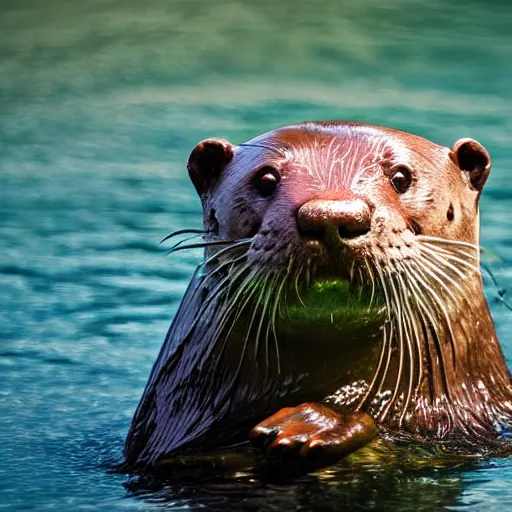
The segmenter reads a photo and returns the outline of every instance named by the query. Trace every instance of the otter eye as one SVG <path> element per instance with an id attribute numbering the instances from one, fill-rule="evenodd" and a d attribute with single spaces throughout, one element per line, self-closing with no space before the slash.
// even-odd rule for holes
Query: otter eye
<path id="1" fill-rule="evenodd" d="M 409 188 L 412 182 L 412 171 L 406 166 L 401 165 L 392 169 L 390 180 L 391 184 L 395 190 L 398 194 L 402 194 L 406 192 Z"/>
<path id="2" fill-rule="evenodd" d="M 272 195 L 276 189 L 280 181 L 280 175 L 277 170 L 271 167 L 265 167 L 260 169 L 256 175 L 254 180 L 254 184 L 259 193 L 263 197 L 268 197 Z"/>

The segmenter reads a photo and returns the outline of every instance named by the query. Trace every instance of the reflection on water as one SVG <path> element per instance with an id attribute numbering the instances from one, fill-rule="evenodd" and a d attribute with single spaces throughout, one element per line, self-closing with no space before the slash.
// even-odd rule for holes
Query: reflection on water
<path id="1" fill-rule="evenodd" d="M 410 130 L 446 145 L 465 135 L 479 139 L 493 155 L 494 169 L 482 199 L 483 244 L 488 250 L 488 264 L 502 287 L 510 287 L 511 224 L 507 210 L 512 192 L 508 172 L 511 163 L 512 84 L 511 5 L 507 2 L 391 0 L 338 1 L 206 1 L 62 0 L 3 0 L 0 6 L 0 295 L 4 313 L 0 316 L 0 404 L 3 417 L 0 427 L 2 453 L 0 501 L 8 510 L 98 510 L 175 508 L 205 504 L 211 509 L 322 510 L 439 510 L 443 509 L 504 510 L 512 504 L 512 466 L 508 460 L 485 461 L 466 468 L 412 468 L 375 464 L 362 467 L 345 460 L 336 470 L 291 485 L 263 487 L 247 482 L 159 490 L 142 496 L 124 491 L 125 477 L 105 470 L 120 459 L 123 437 L 163 337 L 199 255 L 182 253 L 169 262 L 162 254 L 157 241 L 172 229 L 200 226 L 199 203 L 184 173 L 184 163 L 195 142 L 210 135 L 222 136 L 238 142 L 277 126 L 306 119 L 356 119 Z M 507 358 L 512 358 L 511 314 L 497 302 L 491 305 Z"/>
<path id="2" fill-rule="evenodd" d="M 348 510 L 393 510 L 430 512 L 456 505 L 463 485 L 459 477 L 449 474 L 444 474 L 423 472 L 406 474 L 402 471 L 381 471 L 377 468 L 360 468 L 356 471 L 340 468 L 321 478 L 308 477 L 289 484 L 270 484 L 264 485 L 240 481 L 221 484 L 215 484 L 166 489 L 133 496 L 150 503 L 163 504 L 168 508 L 189 505 L 219 510 Z"/>

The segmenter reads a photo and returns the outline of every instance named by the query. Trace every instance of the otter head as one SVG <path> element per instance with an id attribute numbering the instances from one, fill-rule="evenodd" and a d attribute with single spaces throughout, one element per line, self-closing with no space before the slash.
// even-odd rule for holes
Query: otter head
<path id="1" fill-rule="evenodd" d="M 450 150 L 413 135 L 389 129 L 356 124 L 333 123 L 309 123 L 279 129 L 237 146 L 221 139 L 210 139 L 199 143 L 190 155 L 188 167 L 191 178 L 202 200 L 206 230 L 221 239 L 232 240 L 252 238 L 247 258 L 268 270 L 286 270 L 290 265 L 306 269 L 311 277 L 318 273 L 346 279 L 352 266 L 366 268 L 366 262 L 383 266 L 398 265 L 419 251 L 414 242 L 418 235 L 478 243 L 478 200 L 490 169 L 490 156 L 479 143 L 470 139 L 459 139 Z"/>

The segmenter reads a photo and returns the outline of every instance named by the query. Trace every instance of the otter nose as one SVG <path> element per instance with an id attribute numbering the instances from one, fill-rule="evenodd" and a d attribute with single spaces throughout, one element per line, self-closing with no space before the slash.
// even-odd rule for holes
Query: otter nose
<path id="1" fill-rule="evenodd" d="M 365 234 L 370 231 L 371 223 L 371 212 L 368 204 L 361 199 L 357 198 L 353 198 L 349 200 L 313 200 L 306 203 L 299 208 L 298 213 L 298 222 L 300 230 L 304 233 L 310 235 L 329 235 L 336 234 L 338 238 L 345 239 L 355 238 Z"/>

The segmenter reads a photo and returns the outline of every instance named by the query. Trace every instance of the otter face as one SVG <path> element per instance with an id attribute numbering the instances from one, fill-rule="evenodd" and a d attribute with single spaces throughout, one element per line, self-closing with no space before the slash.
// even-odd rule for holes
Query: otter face
<path id="1" fill-rule="evenodd" d="M 284 269 L 295 266 L 307 269 L 310 276 L 323 276 L 346 279 L 354 269 L 370 266 L 400 268 L 404 261 L 418 257 L 417 235 L 478 243 L 478 226 L 475 220 L 478 210 L 478 199 L 490 169 L 490 156 L 478 142 L 462 138 L 449 150 L 417 136 L 389 129 L 348 123 L 325 122 L 290 126 L 265 134 L 237 147 L 225 141 L 212 139 L 200 143 L 191 154 L 188 166 L 191 177 L 203 201 L 205 229 L 222 239 L 252 239 L 247 255 L 250 260 L 269 269 Z"/>

